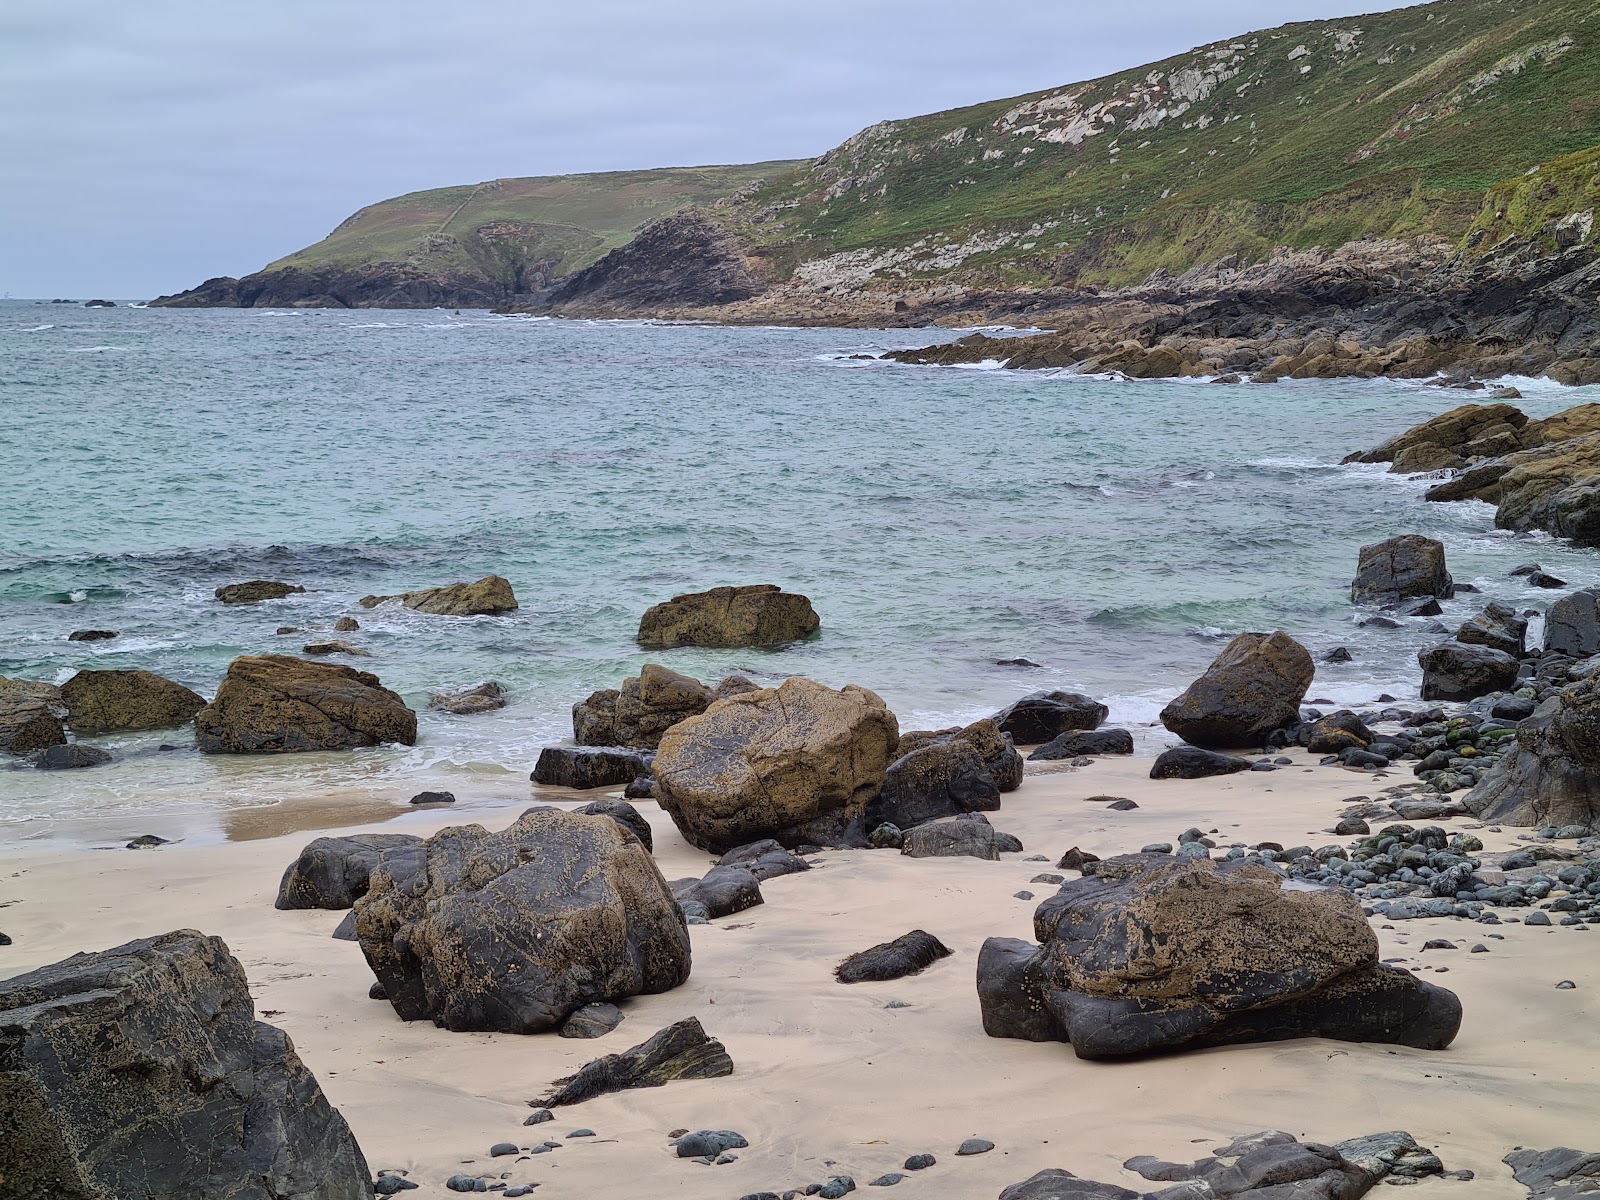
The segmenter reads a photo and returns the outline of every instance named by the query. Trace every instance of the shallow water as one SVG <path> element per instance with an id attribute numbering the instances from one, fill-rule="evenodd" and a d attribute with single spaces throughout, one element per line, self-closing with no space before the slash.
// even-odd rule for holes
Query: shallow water
<path id="1" fill-rule="evenodd" d="M 401 799 L 443 778 L 464 798 L 524 780 L 540 746 L 570 734 L 570 704 L 654 660 L 707 679 L 735 669 L 767 682 L 794 673 L 878 689 L 910 729 L 974 718 L 1034 689 L 1063 686 L 1104 696 L 1118 721 L 1145 722 L 1239 630 L 1285 628 L 1318 653 L 1345 644 L 1356 661 L 1320 668 L 1313 695 L 1348 703 L 1417 693 L 1416 650 L 1440 636 L 1427 620 L 1396 630 L 1356 629 L 1347 591 L 1360 545 L 1409 530 L 1443 539 L 1455 577 L 1519 605 L 1549 600 L 1506 572 L 1531 559 L 1577 586 L 1597 582 L 1595 553 L 1494 530 L 1489 506 L 1424 504 L 1424 484 L 1337 461 L 1465 398 L 1461 393 L 1382 381 L 1223 387 L 1193 381 L 1113 382 L 1064 374 L 908 367 L 847 357 L 955 334 L 580 323 L 433 312 L 102 310 L 0 303 L 0 674 L 62 681 L 79 667 L 148 667 L 209 695 L 234 655 L 298 649 L 313 637 L 275 635 L 286 624 L 326 637 L 337 616 L 356 615 L 369 668 L 420 710 L 417 747 L 263 759 L 202 758 L 179 733 L 100 739 L 122 762 L 63 775 L 0 767 L 0 820 L 25 837 L 67 817 L 128 821 L 161 811 L 209 814 L 334 793 Z M 643 609 L 680 591 L 763 580 L 811 595 L 825 625 L 818 639 L 777 651 L 640 651 L 631 640 Z M 358 597 L 475 578 L 491 571 L 512 580 L 522 607 L 510 617 L 459 620 L 354 604 Z M 429 690 L 492 678 L 509 687 L 513 703 L 497 714 L 462 719 L 425 711 Z M 229 609 L 211 598 L 220 583 L 279 578 L 312 590 L 280 602 Z M 1531 382 L 1524 408 L 1540 416 L 1593 397 Z M 65 635 L 83 627 L 121 630 L 114 642 L 68 643 Z M 1452 629 L 1485 599 L 1465 596 L 1445 606 Z"/>

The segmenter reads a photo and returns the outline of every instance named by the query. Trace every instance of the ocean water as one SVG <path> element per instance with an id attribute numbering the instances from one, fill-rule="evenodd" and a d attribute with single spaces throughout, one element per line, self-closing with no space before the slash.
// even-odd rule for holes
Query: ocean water
<path id="1" fill-rule="evenodd" d="M 1312 696 L 1348 703 L 1417 695 L 1416 651 L 1441 635 L 1426 619 L 1399 630 L 1359 629 L 1347 593 L 1360 545 L 1411 530 L 1444 540 L 1453 574 L 1488 593 L 1446 604 L 1451 629 L 1489 598 L 1540 606 L 1551 598 L 1507 574 L 1532 559 L 1576 586 L 1597 582 L 1599 559 L 1546 537 L 1495 532 L 1489 506 L 1425 504 L 1423 484 L 1338 460 L 1466 399 L 1462 393 L 1382 381 L 1227 387 L 1196 381 L 1121 382 L 1055 373 L 912 367 L 851 357 L 960 335 L 956 332 L 752 329 L 504 318 L 478 313 L 98 309 L 10 301 L 0 305 L 0 675 L 63 681 L 79 668 L 150 668 L 209 695 L 235 655 L 298 649 L 354 614 L 361 660 L 421 713 L 417 747 L 244 759 L 199 756 L 187 732 L 96 739 L 118 762 L 67 774 L 0 765 L 0 836 L 33 837 L 68 819 L 137 831 L 139 819 L 178 814 L 218 829 L 241 810 L 333 795 L 388 804 L 442 782 L 460 795 L 522 788 L 540 747 L 570 735 L 570 705 L 653 660 L 707 679 L 738 669 L 765 683 L 793 674 L 879 690 L 908 729 L 975 719 L 1034 689 L 1064 687 L 1104 697 L 1116 721 L 1145 724 L 1238 631 L 1284 628 L 1319 654 L 1347 645 L 1355 662 L 1319 668 Z M 643 652 L 631 641 L 644 608 L 680 592 L 740 582 L 773 582 L 810 595 L 824 622 L 817 639 L 778 650 Z M 358 597 L 475 578 L 492 571 L 511 579 L 522 606 L 513 616 L 459 620 L 356 605 Z M 491 679 L 506 685 L 512 702 L 500 712 L 466 719 L 425 711 L 429 691 Z M 220 583 L 280 578 L 310 590 L 280 602 L 228 608 L 211 598 Z M 1530 381 L 1524 408 L 1540 416 L 1594 397 Z M 109 643 L 67 642 L 82 627 L 121 630 Z"/>

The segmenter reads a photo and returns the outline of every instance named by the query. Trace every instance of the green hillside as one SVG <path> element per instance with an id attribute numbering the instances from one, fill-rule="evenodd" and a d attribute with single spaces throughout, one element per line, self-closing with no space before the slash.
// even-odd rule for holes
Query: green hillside
<path id="1" fill-rule="evenodd" d="M 1335 245 L 1365 236 L 1465 235 L 1478 217 L 1485 191 L 1542 163 L 1600 144 L 1600 8 L 1591 0 L 1442 0 L 1432 4 L 1357 18 L 1289 25 L 1244 35 L 1098 80 L 869 128 L 817 160 L 776 178 L 735 205 L 734 224 L 782 274 L 827 287 L 936 277 L 971 284 L 1126 283 L 1233 254 L 1254 261 L 1277 246 Z"/>

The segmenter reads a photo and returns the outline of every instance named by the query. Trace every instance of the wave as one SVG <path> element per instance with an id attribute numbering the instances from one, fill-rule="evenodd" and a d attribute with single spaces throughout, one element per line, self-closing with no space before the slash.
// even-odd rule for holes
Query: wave
<path id="1" fill-rule="evenodd" d="M 127 353 L 130 348 L 110 345 L 98 345 L 89 347 L 67 348 L 66 353 Z"/>

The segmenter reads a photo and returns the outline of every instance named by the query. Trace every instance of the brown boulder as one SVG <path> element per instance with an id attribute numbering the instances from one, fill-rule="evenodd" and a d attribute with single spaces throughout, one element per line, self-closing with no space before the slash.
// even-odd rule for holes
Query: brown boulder
<path id="1" fill-rule="evenodd" d="M 1392 462 L 1401 451 L 1417 446 L 1428 444 L 1453 450 L 1463 447 L 1479 435 L 1480 431 L 1503 424 L 1519 430 L 1529 422 L 1527 416 L 1514 406 L 1506 403 L 1463 405 L 1415 426 L 1364 454 L 1353 456 L 1351 460 L 1370 463 Z"/>
<path id="2" fill-rule="evenodd" d="M 51 684 L 0 677 L 0 751 L 21 755 L 67 743 L 63 720 L 67 711 L 59 688 Z"/>
<path id="3" fill-rule="evenodd" d="M 225 604 L 242 604 L 281 599 L 293 594 L 301 594 L 306 591 L 305 587 L 273 581 L 258 580 L 221 586 L 214 591 L 215 597 Z"/>
<path id="4" fill-rule="evenodd" d="M 1353 604 L 1377 606 L 1396 604 L 1403 600 L 1422 597 L 1450 598 L 1454 593 L 1453 581 L 1446 568 L 1444 546 L 1436 540 L 1413 534 L 1404 534 L 1361 548 L 1357 576 L 1352 585 L 1351 599 Z"/>
<path id="5" fill-rule="evenodd" d="M 1299 723 L 1299 706 L 1316 672 L 1309 651 L 1282 631 L 1271 634 L 1245 633 L 1235 638 L 1196 681 L 1164 708 L 1159 717 L 1165 727 L 1192 745 L 1212 749 L 1260 746 L 1272 731 Z"/>
<path id="6" fill-rule="evenodd" d="M 431 694 L 427 705 L 430 710 L 447 712 L 456 715 L 476 715 L 505 707 L 507 702 L 505 689 L 498 683 L 489 681 L 471 688 Z"/>
<path id="7" fill-rule="evenodd" d="M 383 687 L 378 677 L 347 666 L 317 663 L 277 654 L 234 659 L 213 701 L 195 714 L 197 746 L 205 753 L 275 753 L 356 748 L 388 742 L 412 745 L 416 739 L 416 716 L 395 693 Z"/>
<path id="8" fill-rule="evenodd" d="M 578 745 L 656 748 L 666 730 L 680 721 L 703 712 L 729 686 L 728 695 L 740 689 L 741 683 L 751 688 L 747 681 L 732 683 L 739 677 L 731 677 L 715 690 L 690 677 L 655 664 L 645 664 L 638 676 L 628 678 L 620 689 L 602 689 L 573 706 L 574 739 Z"/>
<path id="9" fill-rule="evenodd" d="M 436 588 L 424 589 L 393 596 L 368 595 L 359 601 L 362 607 L 369 609 L 398 598 L 408 608 L 435 615 L 459 616 L 500 615 L 517 609 L 518 605 L 510 583 L 500 576 L 490 575 L 473 582 L 460 582 Z"/>
<path id="10" fill-rule="evenodd" d="M 763 584 L 734 587 L 719 587 L 706 592 L 681 595 L 649 609 L 641 619 L 636 641 L 647 648 L 668 648 L 687 645 L 720 648 L 774 645 L 806 638 L 820 629 L 820 621 L 807 596 L 783 592 L 777 585 Z"/>
<path id="11" fill-rule="evenodd" d="M 81 670 L 62 686 L 61 693 L 68 710 L 68 723 L 76 734 L 90 736 L 113 732 L 147 730 L 178 726 L 186 723 L 207 703 L 203 697 L 189 689 L 153 673 L 141 670 Z"/>

